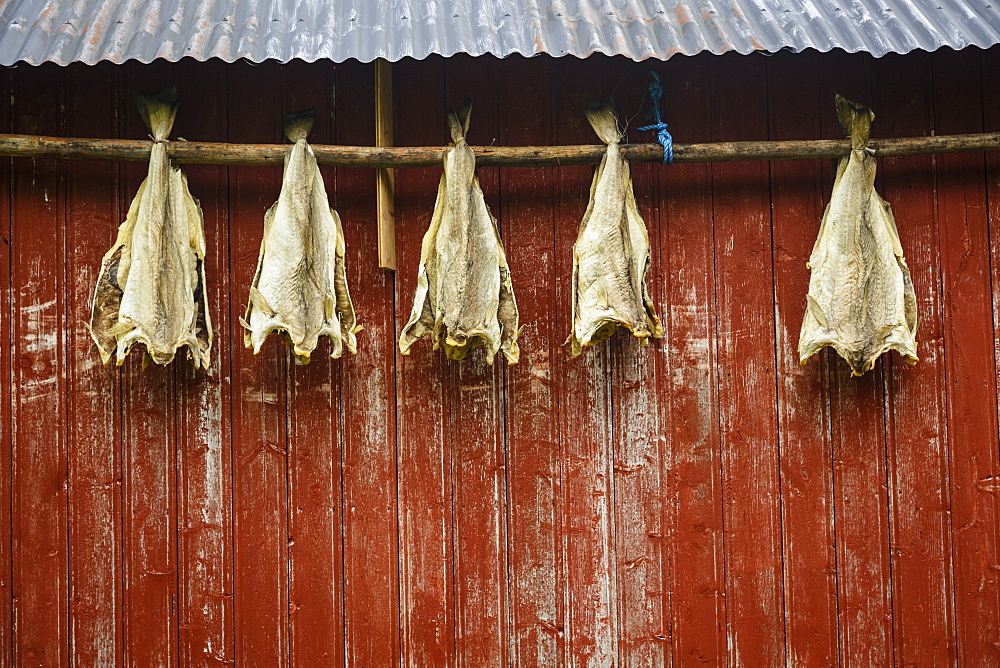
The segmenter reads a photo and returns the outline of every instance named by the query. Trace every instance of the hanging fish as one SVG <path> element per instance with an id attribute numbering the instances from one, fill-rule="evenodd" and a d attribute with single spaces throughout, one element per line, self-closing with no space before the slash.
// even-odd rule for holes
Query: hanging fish
<path id="1" fill-rule="evenodd" d="M 609 337 L 621 325 L 627 328 L 646 345 L 650 336 L 662 337 L 663 331 L 644 279 L 650 263 L 648 233 L 637 208 L 631 180 L 629 164 L 620 151 L 619 143 L 622 138 L 610 99 L 601 104 L 587 109 L 586 116 L 596 133 L 608 147 L 594 176 L 589 201 L 574 248 L 573 281 L 573 324 L 569 340 L 572 355 L 579 355 L 583 348 Z"/>
<path id="2" fill-rule="evenodd" d="M 892 214 L 888 205 L 874 190 L 876 158 L 867 146 L 874 112 L 837 95 L 836 102 L 840 123 L 851 139 L 852 148 L 848 155 L 840 159 L 830 202 L 825 211 L 817 239 L 808 263 L 811 271 L 806 310 L 800 334 L 799 355 L 803 364 L 823 346 L 832 346 L 849 364 L 853 375 L 858 376 L 871 369 L 880 355 L 891 349 L 897 350 L 910 365 L 917 362 L 915 334 L 917 327 L 916 299 Z"/>
<path id="3" fill-rule="evenodd" d="M 505 254 L 496 223 L 487 206 L 475 172 L 475 154 L 466 142 L 472 101 L 467 99 L 460 112 L 449 111 L 446 122 L 454 143 L 444 156 L 444 173 L 440 181 L 433 216 L 422 243 L 416 291 L 410 319 L 401 333 L 399 344 L 402 354 L 408 354 L 413 342 L 430 333 L 434 349 L 442 345 L 448 358 L 464 361 L 474 349 L 485 347 L 486 362 L 491 364 L 496 352 L 501 351 L 510 365 L 518 361 L 518 313 Z"/>
<path id="4" fill-rule="evenodd" d="M 360 331 L 347 285 L 345 263 L 345 244 L 340 217 L 330 206 L 323 179 L 314 154 L 306 139 L 315 119 L 311 110 L 286 115 L 283 125 L 285 135 L 295 144 L 286 155 L 282 186 L 278 200 L 265 214 L 264 231 L 257 268 L 250 291 L 249 302 L 245 316 L 241 321 L 245 329 L 245 345 L 257 354 L 269 334 L 278 330 L 299 363 L 307 364 L 322 335 L 330 338 L 332 358 L 340 358 L 345 347 L 352 353 L 356 353 L 356 332 Z"/>
<path id="5" fill-rule="evenodd" d="M 145 346 L 144 366 L 150 362 L 163 365 L 172 361 L 177 349 L 186 346 L 196 368 L 208 366 L 212 339 L 212 333 L 205 291 L 205 242 L 202 211 L 198 202 L 190 193 L 184 171 L 169 162 L 166 143 L 175 119 L 177 105 L 175 88 L 167 87 L 156 93 L 138 93 L 134 96 L 141 115 L 154 140 L 150 155 L 148 173 L 133 200 L 113 246 L 104 257 L 94 295 L 89 330 L 104 363 L 116 355 L 116 364 L 122 364 L 131 346 L 138 342 Z"/>

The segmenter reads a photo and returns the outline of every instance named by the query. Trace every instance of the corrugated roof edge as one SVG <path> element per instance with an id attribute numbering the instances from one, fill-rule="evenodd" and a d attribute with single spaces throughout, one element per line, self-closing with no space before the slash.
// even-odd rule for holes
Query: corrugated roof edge
<path id="1" fill-rule="evenodd" d="M 492 56 L 503 58 L 514 55 L 519 55 L 528 58 L 544 55 L 555 57 L 575 57 L 581 60 L 594 55 L 605 55 L 611 57 L 625 57 L 637 62 L 654 59 L 664 63 L 672 57 L 692 57 L 707 53 L 718 56 L 736 52 L 746 55 L 757 53 L 769 55 L 777 52 L 760 49 L 740 50 L 733 48 L 718 51 L 707 50 L 692 54 L 684 53 L 677 53 L 667 56 L 654 55 L 647 58 L 635 58 L 626 53 L 606 53 L 596 50 L 581 55 L 569 53 L 558 55 L 545 52 L 525 53 L 514 50 L 501 54 L 486 51 L 479 53 L 472 53 L 465 51 L 456 51 L 449 53 L 429 52 L 419 57 L 408 54 L 388 61 L 397 62 L 407 59 L 422 60 L 430 56 L 439 55 L 446 58 L 463 54 L 473 57 Z M 294 61 L 311 63 L 324 61 L 339 62 L 325 57 L 307 58 L 296 56 L 287 59 L 269 58 L 259 61 L 243 56 L 227 59 L 219 56 L 211 55 L 207 57 L 187 56 L 177 59 L 169 59 L 164 57 L 113 59 L 108 58 L 95 60 L 91 62 L 81 60 L 66 62 L 51 57 L 36 63 L 25 59 L 12 62 L 0 62 L 0 67 L 10 68 L 25 65 L 36 67 L 52 63 L 64 67 L 76 62 L 82 62 L 87 65 L 95 65 L 102 62 L 110 62 L 119 65 L 129 62 L 138 62 L 146 65 L 161 59 L 175 62 L 190 59 L 200 62 L 222 60 L 227 63 L 246 61 L 256 64 L 275 61 L 283 64 Z M 995 43 L 978 44 L 971 43 L 963 47 L 957 48 L 944 44 L 931 49 L 916 46 L 904 51 L 889 51 L 873 56 L 880 57 L 891 54 L 903 55 L 917 51 L 932 52 L 942 49 L 959 50 L 970 47 L 985 49 L 992 47 Z M 797 53 L 812 51 L 823 53 L 838 51 L 846 53 L 871 53 L 863 48 L 847 49 L 837 46 L 822 50 L 812 46 L 798 49 L 788 46 L 779 50 L 787 50 Z M 363 59 L 353 57 L 346 59 L 364 63 L 372 62 L 381 56 Z"/>
<path id="2" fill-rule="evenodd" d="M 394 62 L 406 57 L 423 59 L 434 53 L 448 58 L 457 54 L 506 56 L 514 54 L 588 57 L 596 53 L 642 61 L 648 59 L 665 60 L 678 55 L 739 53 L 841 49 L 849 53 L 868 52 L 875 56 L 971 46 L 986 48 L 1000 42 L 1000 1 L 983 0 L 613 0 L 387 0 L 377 3 L 364 0 L 171 0 L 150 4 L 137 0 L 8 0 L 0 3 L 0 65 L 84 62 L 88 63 L 193 59 L 261 62 L 373 60 L 380 57 Z"/>

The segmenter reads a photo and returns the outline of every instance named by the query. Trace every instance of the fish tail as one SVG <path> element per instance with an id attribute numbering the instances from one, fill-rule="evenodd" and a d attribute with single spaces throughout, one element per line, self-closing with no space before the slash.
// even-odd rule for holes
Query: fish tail
<path id="1" fill-rule="evenodd" d="M 593 129 L 605 144 L 615 143 L 621 141 L 622 135 L 619 129 L 613 102 L 609 96 L 600 102 L 590 104 L 585 110 L 585 114 Z"/>
<path id="2" fill-rule="evenodd" d="M 458 111 L 453 109 L 448 112 L 447 117 L 447 123 L 449 132 L 453 142 L 457 143 L 465 138 L 469 129 L 471 118 L 471 113 L 473 102 L 471 97 L 466 97 Z"/>
<path id="3" fill-rule="evenodd" d="M 836 93 L 836 105 L 839 121 L 845 133 L 852 139 L 852 149 L 859 150 L 865 148 L 869 141 L 871 124 L 876 115 L 867 107 L 852 101 Z"/>
<path id="4" fill-rule="evenodd" d="M 314 110 L 312 108 L 286 114 L 283 119 L 283 129 L 286 136 L 293 143 L 306 138 L 313 127 L 315 116 Z"/>
<path id="5" fill-rule="evenodd" d="M 134 92 L 133 96 L 143 121 L 156 140 L 165 140 L 172 130 L 178 104 L 175 86 L 171 85 L 154 92 Z"/>

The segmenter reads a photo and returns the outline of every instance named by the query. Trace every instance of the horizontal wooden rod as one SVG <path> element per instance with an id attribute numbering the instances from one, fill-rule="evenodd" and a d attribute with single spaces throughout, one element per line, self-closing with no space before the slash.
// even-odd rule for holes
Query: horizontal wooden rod
<path id="1" fill-rule="evenodd" d="M 733 161 L 835 158 L 849 151 L 849 139 L 833 140 L 749 141 L 674 145 L 674 163 L 696 163 Z M 152 142 L 144 140 L 62 138 L 24 135 L 0 135 L 0 155 L 18 157 L 147 161 Z M 319 164 L 364 167 L 426 167 L 441 165 L 444 147 L 379 147 L 312 145 Z M 473 146 L 479 166 L 504 166 L 537 167 L 599 163 L 605 149 L 603 145 L 509 147 Z M 168 145 L 168 154 L 179 164 L 281 165 L 289 144 L 241 144 L 171 141 Z M 968 134 L 871 140 L 870 145 L 876 156 L 885 157 L 1000 149 L 1000 133 Z M 659 162 L 662 158 L 662 150 L 659 144 L 623 144 L 623 153 L 630 162 Z"/>

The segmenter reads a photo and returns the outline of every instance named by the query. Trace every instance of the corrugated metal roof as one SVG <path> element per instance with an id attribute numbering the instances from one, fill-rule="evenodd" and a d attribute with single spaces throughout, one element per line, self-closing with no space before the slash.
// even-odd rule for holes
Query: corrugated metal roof
<path id="1" fill-rule="evenodd" d="M 593 53 L 618 54 L 637 60 L 712 52 L 794 49 L 865 51 L 877 56 L 920 49 L 986 47 L 1000 42 L 1000 0 L 387 0 L 0 0 L 0 64 L 86 62 L 193 58 L 262 61 L 375 59 L 422 58 L 430 54 L 538 54 L 587 56 Z"/>

